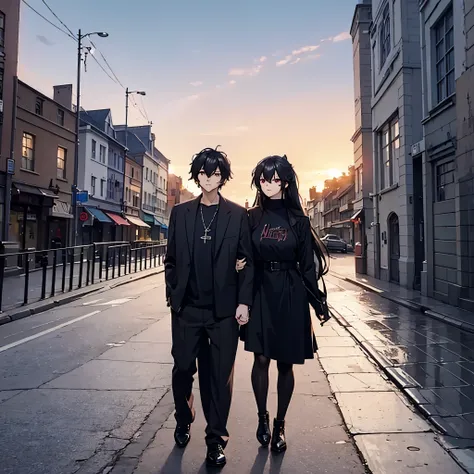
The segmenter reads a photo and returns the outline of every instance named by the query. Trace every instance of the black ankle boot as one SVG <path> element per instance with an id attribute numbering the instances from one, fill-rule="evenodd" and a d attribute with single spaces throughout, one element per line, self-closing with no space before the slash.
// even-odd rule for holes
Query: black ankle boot
<path id="1" fill-rule="evenodd" d="M 280 453 L 286 450 L 287 446 L 285 436 L 285 420 L 280 420 L 274 419 L 273 427 L 273 431 L 271 443 L 271 449 L 272 451 Z"/>
<path id="2" fill-rule="evenodd" d="M 269 413 L 265 412 L 264 414 L 258 414 L 258 426 L 256 434 L 257 439 L 262 446 L 266 448 L 269 444 L 271 439 L 271 433 L 269 425 Z"/>

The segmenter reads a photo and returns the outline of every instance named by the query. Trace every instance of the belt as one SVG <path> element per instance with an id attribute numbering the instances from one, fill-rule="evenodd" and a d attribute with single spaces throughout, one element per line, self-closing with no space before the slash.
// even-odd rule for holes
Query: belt
<path id="1" fill-rule="evenodd" d="M 294 261 L 263 261 L 258 263 L 258 265 L 265 270 L 272 272 L 290 270 L 297 269 L 298 267 L 298 263 Z"/>

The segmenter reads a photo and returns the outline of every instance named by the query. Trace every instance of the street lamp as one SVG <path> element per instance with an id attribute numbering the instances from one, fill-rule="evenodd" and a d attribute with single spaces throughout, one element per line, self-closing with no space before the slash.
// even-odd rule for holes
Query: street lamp
<path id="1" fill-rule="evenodd" d="M 126 161 L 126 157 L 128 150 L 128 119 L 129 97 L 131 94 L 135 94 L 139 95 L 146 96 L 146 92 L 138 90 L 130 91 L 127 86 L 126 91 L 125 117 L 125 148 L 124 171 L 124 183 L 122 191 L 122 204 L 124 214 L 125 212 L 125 179 Z"/>
<path id="2" fill-rule="evenodd" d="M 91 32 L 83 35 L 80 28 L 77 37 L 78 44 L 77 63 L 77 78 L 76 91 L 77 95 L 76 100 L 76 133 L 75 152 L 74 173 L 72 189 L 73 219 L 73 245 L 77 245 L 78 221 L 77 190 L 78 186 L 79 154 L 79 140 L 80 118 L 80 97 L 81 75 L 82 51 L 82 42 L 84 38 L 96 35 L 102 38 L 106 38 L 110 35 L 105 32 Z"/>

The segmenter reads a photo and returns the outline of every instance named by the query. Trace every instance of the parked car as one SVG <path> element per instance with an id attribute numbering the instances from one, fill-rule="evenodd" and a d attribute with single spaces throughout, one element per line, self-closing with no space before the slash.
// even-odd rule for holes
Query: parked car
<path id="1" fill-rule="evenodd" d="M 348 245 L 343 239 L 338 236 L 334 234 L 328 234 L 321 238 L 321 240 L 326 246 L 329 252 L 330 251 L 337 251 L 345 253 L 347 253 L 348 249 Z"/>

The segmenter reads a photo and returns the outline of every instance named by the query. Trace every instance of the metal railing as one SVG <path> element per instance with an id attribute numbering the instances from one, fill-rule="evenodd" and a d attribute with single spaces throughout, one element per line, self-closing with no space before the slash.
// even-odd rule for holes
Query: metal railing
<path id="1" fill-rule="evenodd" d="M 98 283 L 159 266 L 161 265 L 167 245 L 150 241 L 138 241 L 136 242 L 107 242 L 46 250 L 9 253 L 0 254 L 0 312 L 49 298 Z"/>

